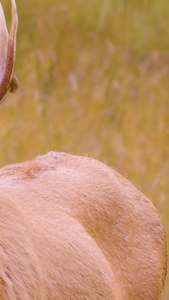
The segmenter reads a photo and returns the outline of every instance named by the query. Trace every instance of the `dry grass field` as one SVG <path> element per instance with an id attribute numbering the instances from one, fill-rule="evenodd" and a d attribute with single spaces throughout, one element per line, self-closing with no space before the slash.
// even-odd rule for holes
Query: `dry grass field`
<path id="1" fill-rule="evenodd" d="M 20 89 L 17 94 L 8 96 L 7 100 L 0 107 L 0 166 L 33 157 L 51 150 L 68 152 L 95 157 L 109 164 L 129 179 L 150 198 L 158 210 L 165 226 L 169 243 L 169 2 L 164 0 L 128 0 L 17 0 L 19 19 L 19 28 L 17 42 L 17 50 L 16 73 L 20 82 Z M 10 23 L 10 1 L 2 0 L 9 25 Z M 169 300 L 169 278 L 167 279 L 164 300 Z"/>

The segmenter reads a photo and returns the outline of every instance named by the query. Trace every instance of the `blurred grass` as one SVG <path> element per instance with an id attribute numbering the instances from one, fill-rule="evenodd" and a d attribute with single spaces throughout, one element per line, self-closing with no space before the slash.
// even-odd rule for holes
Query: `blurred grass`
<path id="1" fill-rule="evenodd" d="M 19 27 L 17 43 L 17 52 L 16 73 L 20 81 L 20 91 L 15 95 L 9 95 L 7 101 L 1 106 L 0 115 L 1 136 L 0 163 L 2 165 L 30 158 L 50 150 L 63 151 L 92 156 L 101 160 L 111 165 L 128 178 L 151 199 L 159 211 L 166 229 L 169 243 L 169 70 L 169 2 L 164 0 L 131 0 L 127 1 L 123 0 L 67 0 L 17 0 L 19 19 Z M 10 1 L 2 1 L 7 16 L 8 24 L 10 24 Z M 164 296 L 164 300 L 169 300 L 169 277 Z"/>

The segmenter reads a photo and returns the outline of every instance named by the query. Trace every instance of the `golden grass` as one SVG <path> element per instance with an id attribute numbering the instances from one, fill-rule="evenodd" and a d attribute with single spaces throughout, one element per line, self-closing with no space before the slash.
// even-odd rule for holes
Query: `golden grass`
<path id="1" fill-rule="evenodd" d="M 27 159 L 50 150 L 64 151 L 93 156 L 111 165 L 125 175 L 140 189 L 151 198 L 158 210 L 163 220 L 169 240 L 169 102 L 169 2 L 162 0 L 123 1 L 115 0 L 72 0 L 68 1 L 54 0 L 17 0 L 19 17 L 19 30 L 18 34 L 16 72 L 20 81 L 20 91 L 15 95 L 10 95 L 5 103 L 1 106 L 0 115 L 1 138 L 0 159 L 1 165 Z M 10 22 L 10 10 L 9 1 L 2 1 Z M 169 299 L 169 284 L 166 285 L 164 300 Z"/>

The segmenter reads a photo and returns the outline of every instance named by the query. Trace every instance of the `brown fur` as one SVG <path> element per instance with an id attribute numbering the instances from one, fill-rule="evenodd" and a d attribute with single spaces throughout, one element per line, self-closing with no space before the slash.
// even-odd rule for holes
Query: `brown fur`
<path id="1" fill-rule="evenodd" d="M 0 171 L 0 300 L 27 300 L 31 299 L 42 300 L 138 300 L 160 300 L 166 272 L 166 254 L 165 235 L 161 221 L 155 209 L 149 200 L 129 182 L 112 169 L 100 162 L 86 157 L 80 157 L 67 154 L 50 152 L 31 161 L 4 167 Z"/>

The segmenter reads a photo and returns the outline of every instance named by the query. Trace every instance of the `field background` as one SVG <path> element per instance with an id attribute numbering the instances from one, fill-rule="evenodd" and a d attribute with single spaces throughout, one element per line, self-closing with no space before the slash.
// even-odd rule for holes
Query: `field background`
<path id="1" fill-rule="evenodd" d="M 17 94 L 9 95 L 6 101 L 1 105 L 0 114 L 0 166 L 27 159 L 51 150 L 62 151 L 91 156 L 99 159 L 112 166 L 129 179 L 151 199 L 161 215 L 169 241 L 169 2 L 164 0 L 128 0 L 17 0 L 19 19 L 19 26 L 17 42 L 17 58 L 15 72 L 20 80 L 20 89 Z M 1 0 L 7 17 L 8 26 L 10 23 L 10 0 Z M 169 300 L 169 277 L 167 278 L 164 300 Z"/>

